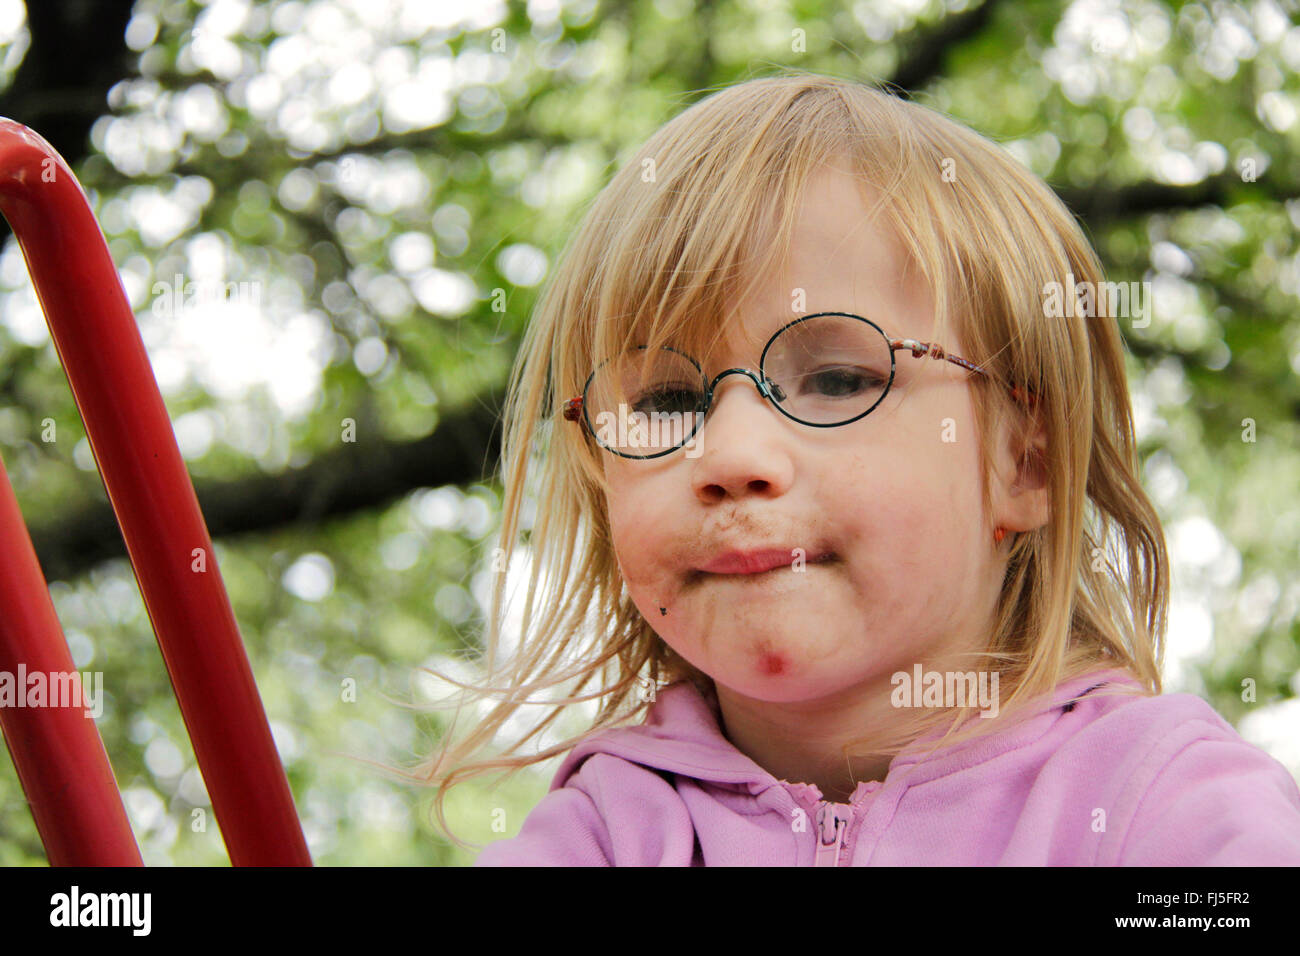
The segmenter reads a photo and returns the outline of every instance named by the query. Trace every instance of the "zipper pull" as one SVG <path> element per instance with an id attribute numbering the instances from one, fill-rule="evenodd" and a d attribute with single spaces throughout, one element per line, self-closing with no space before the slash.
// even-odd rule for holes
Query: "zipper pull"
<path id="1" fill-rule="evenodd" d="M 838 804 L 833 804 L 823 801 L 818 808 L 818 830 L 819 834 L 815 866 L 838 866 L 840 853 L 851 814 L 851 808 Z"/>

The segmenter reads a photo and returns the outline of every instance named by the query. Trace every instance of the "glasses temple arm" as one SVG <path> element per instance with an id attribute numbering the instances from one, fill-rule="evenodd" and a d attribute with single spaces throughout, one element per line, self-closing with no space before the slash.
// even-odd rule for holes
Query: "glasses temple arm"
<path id="1" fill-rule="evenodd" d="M 909 349 L 915 358 L 927 354 L 933 358 L 946 360 L 978 374 L 989 377 L 989 373 L 984 369 L 964 358 L 948 354 L 938 343 L 927 343 L 908 338 L 888 340 L 891 350 Z M 1032 405 L 1037 402 L 1038 397 L 1034 390 L 1027 386 L 1015 385 L 1009 388 L 1013 400 L 1022 401 Z"/>

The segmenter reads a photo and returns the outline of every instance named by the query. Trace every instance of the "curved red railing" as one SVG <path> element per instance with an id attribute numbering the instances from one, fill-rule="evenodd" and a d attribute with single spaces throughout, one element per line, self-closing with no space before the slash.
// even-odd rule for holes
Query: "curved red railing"
<path id="1" fill-rule="evenodd" d="M 18 238 L 126 546 L 233 866 L 311 865 L 310 856 L 198 503 L 134 317 L 103 236 L 82 189 L 66 163 L 42 136 L 12 120 L 0 118 L 0 209 Z M 98 728 L 82 707 L 0 707 L 0 723 L 51 865 L 138 865 L 142 862 Z M 73 672 L 73 664 L 12 487 L 0 463 L 0 672 Z"/>

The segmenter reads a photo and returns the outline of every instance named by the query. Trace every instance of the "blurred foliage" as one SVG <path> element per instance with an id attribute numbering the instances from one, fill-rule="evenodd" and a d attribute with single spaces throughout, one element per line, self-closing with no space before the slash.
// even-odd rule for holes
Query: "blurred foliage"
<path id="1" fill-rule="evenodd" d="M 300 466 L 339 444 L 342 419 L 397 440 L 429 434 L 445 409 L 503 383 L 539 286 L 584 205 L 634 147 L 704 91 L 789 66 L 867 80 L 920 75 L 916 98 L 996 139 L 1078 207 L 1113 280 L 1150 280 L 1157 302 L 1149 328 L 1125 328 L 1146 483 L 1167 525 L 1178 588 L 1168 688 L 1199 692 L 1246 733 L 1253 715 L 1269 712 L 1252 739 L 1299 738 L 1294 708 L 1300 657 L 1300 319 L 1300 200 L 1300 33 L 1293 3 L 990 2 L 976 30 L 941 32 L 964 14 L 937 3 L 720 0 L 510 5 L 328 0 L 269 2 L 139 0 L 124 41 L 136 68 L 114 88 L 77 171 L 111 244 L 196 485 Z M 397 706 L 431 686 L 411 680 L 421 664 L 447 665 L 476 646 L 501 488 L 490 483 L 415 491 L 351 518 L 314 523 L 289 514 L 277 529 L 217 541 L 217 555 L 317 864 L 467 864 L 474 856 L 441 842 L 425 823 L 430 794 L 389 781 L 354 757 L 401 763 L 427 751 L 445 723 Z M 103 670 L 108 703 L 99 725 L 148 864 L 226 864 L 216 820 L 197 833 L 190 822 L 207 797 L 128 563 L 118 559 L 50 587 L 78 668 Z M 105 495 L 15 242 L 0 255 L 0 450 L 31 525 Z M 513 834 L 548 784 L 554 760 L 493 790 L 476 781 L 455 792 L 448 808 L 458 835 L 486 842 L 498 806 Z M 168 316 L 158 305 L 176 275 L 256 284 L 256 308 Z M 11 765 L 0 760 L 0 864 L 41 864 L 45 857 Z M 1242 702 L 1241 681 L 1258 681 L 1258 701 Z M 57 441 L 41 441 L 45 418 L 58 422 Z M 347 677 L 358 683 L 355 704 L 340 693 Z M 1297 772 L 1300 757 L 1271 748 Z"/>

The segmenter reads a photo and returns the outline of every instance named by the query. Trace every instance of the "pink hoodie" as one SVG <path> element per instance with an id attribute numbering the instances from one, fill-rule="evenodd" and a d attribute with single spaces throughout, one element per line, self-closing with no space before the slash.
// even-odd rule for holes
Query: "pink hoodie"
<path id="1" fill-rule="evenodd" d="M 1193 695 L 1134 696 L 1094 693 L 1109 684 L 1140 685 L 1122 670 L 1105 670 L 1062 683 L 1024 722 L 922 756 L 916 743 L 894 758 L 884 781 L 861 781 L 848 804 L 824 802 L 816 785 L 778 780 L 731 744 L 721 732 L 716 695 L 704 696 L 688 681 L 661 688 L 643 724 L 589 734 L 566 756 L 545 796 L 524 821 L 519 836 L 491 843 L 479 854 L 475 866 L 848 866 L 891 865 L 1144 866 L 1300 865 L 1300 789 L 1282 764 L 1244 739 L 1204 701 Z"/>

